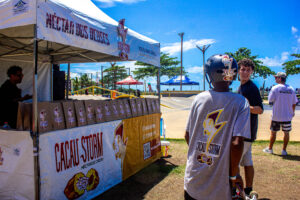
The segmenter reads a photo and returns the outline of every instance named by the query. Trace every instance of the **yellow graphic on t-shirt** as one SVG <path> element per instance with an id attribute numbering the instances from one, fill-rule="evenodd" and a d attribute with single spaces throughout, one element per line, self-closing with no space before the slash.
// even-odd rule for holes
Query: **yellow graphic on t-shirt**
<path id="1" fill-rule="evenodd" d="M 217 110 L 207 114 L 206 118 L 203 123 L 204 133 L 204 135 L 207 135 L 207 140 L 206 145 L 205 152 L 204 152 L 197 156 L 197 159 L 200 163 L 204 163 L 208 165 L 212 165 L 213 163 L 212 155 L 209 152 L 209 150 L 211 143 L 216 135 L 223 127 L 227 122 L 227 121 L 217 123 L 220 116 L 224 109 L 220 109 L 218 110 Z"/>
<path id="2" fill-rule="evenodd" d="M 227 121 L 222 122 L 218 123 L 218 120 L 220 116 L 224 109 L 220 109 L 218 110 L 217 110 L 207 114 L 206 118 L 203 123 L 204 131 L 204 135 L 207 135 L 208 137 L 207 136 L 206 152 L 208 152 L 208 149 L 213 139 L 216 135 L 223 127 L 227 122 Z"/>

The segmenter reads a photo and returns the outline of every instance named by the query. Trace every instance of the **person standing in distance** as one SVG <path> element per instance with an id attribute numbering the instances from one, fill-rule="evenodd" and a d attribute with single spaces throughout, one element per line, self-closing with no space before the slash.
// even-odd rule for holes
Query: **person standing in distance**
<path id="1" fill-rule="evenodd" d="M 192 104 L 185 134 L 185 139 L 189 147 L 184 182 L 184 198 L 187 200 L 199 199 L 208 200 L 232 200 L 231 188 L 239 185 L 243 188 L 243 183 L 242 179 L 239 175 L 239 165 L 243 150 L 243 142 L 244 138 L 251 138 L 250 133 L 250 110 L 248 102 L 242 95 L 236 94 L 229 92 L 229 87 L 232 82 L 236 78 L 238 66 L 235 59 L 225 54 L 221 55 L 215 55 L 210 57 L 205 65 L 206 72 L 209 78 L 208 82 L 213 85 L 213 89 L 199 94 L 195 99 Z"/>
<path id="2" fill-rule="evenodd" d="M 262 100 L 259 91 L 257 87 L 250 79 L 250 78 L 254 71 L 254 65 L 253 61 L 247 58 L 244 58 L 238 62 L 238 72 L 240 79 L 241 84 L 238 89 L 238 93 L 244 96 L 248 101 L 250 105 L 250 121 L 251 139 L 244 139 L 244 149 L 240 164 L 240 165 L 244 167 L 245 175 L 245 180 L 246 184 L 245 191 L 246 195 L 249 195 L 253 188 L 254 170 L 252 158 L 252 144 L 255 140 L 257 135 L 258 121 L 258 114 L 263 114 L 263 109 Z"/>
<path id="3" fill-rule="evenodd" d="M 269 93 L 268 98 L 269 103 L 273 104 L 273 108 L 271 126 L 270 125 L 271 133 L 269 147 L 263 149 L 263 152 L 273 154 L 273 145 L 276 140 L 276 134 L 281 128 L 284 133 L 284 140 L 282 152 L 281 154 L 284 156 L 288 155 L 286 150 L 289 140 L 289 132 L 291 131 L 292 127 L 291 121 L 295 114 L 295 108 L 298 101 L 297 97 L 293 88 L 286 84 L 286 74 L 283 72 L 279 72 L 274 76 L 275 80 L 278 85 L 274 86 Z"/>

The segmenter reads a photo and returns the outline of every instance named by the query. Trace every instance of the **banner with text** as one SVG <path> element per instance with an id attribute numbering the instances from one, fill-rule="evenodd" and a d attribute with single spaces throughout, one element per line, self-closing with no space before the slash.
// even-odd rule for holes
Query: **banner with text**
<path id="1" fill-rule="evenodd" d="M 159 130 L 160 126 L 160 121 L 161 113 L 149 115 L 134 118 L 124 119 L 124 137 L 127 142 L 126 154 L 124 159 L 123 176 L 123 180 L 129 177 L 153 162 L 161 156 L 160 134 Z"/>
<path id="2" fill-rule="evenodd" d="M 40 164 L 41 186 L 41 199 L 92 199 L 140 170 L 153 162 L 161 156 L 160 144 L 159 125 L 160 114 L 154 114 L 139 117 L 86 126 L 46 133 L 40 136 Z"/>
<path id="3" fill-rule="evenodd" d="M 114 144 L 116 139 L 114 135 L 123 133 L 123 125 L 121 120 L 99 124 L 52 132 L 40 136 L 40 164 L 41 186 L 41 199 L 91 199 L 96 196 L 122 181 L 122 175 L 121 156 L 116 156 L 116 152 L 119 152 L 121 148 Z"/>

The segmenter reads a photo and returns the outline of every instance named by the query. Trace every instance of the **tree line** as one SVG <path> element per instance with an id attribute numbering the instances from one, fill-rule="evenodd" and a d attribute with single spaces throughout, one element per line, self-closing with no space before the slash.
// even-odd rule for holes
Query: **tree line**
<path id="1" fill-rule="evenodd" d="M 110 62 L 111 66 L 103 71 L 104 73 L 103 79 L 101 78 L 97 84 L 92 78 L 85 74 L 79 77 L 72 78 L 73 89 L 76 90 L 87 87 L 92 85 L 96 85 L 103 86 L 110 89 L 116 89 L 116 82 L 122 80 L 128 76 L 127 69 L 123 66 L 119 66 L 115 63 L 111 63 Z M 258 55 L 253 55 L 250 49 L 243 47 L 234 52 L 224 52 L 227 54 L 235 58 L 237 62 L 244 58 L 249 58 L 254 62 L 255 66 L 253 76 L 256 77 L 260 76 L 266 79 L 268 76 L 276 74 L 270 68 L 264 65 L 262 61 L 258 59 Z M 160 74 L 162 76 L 166 76 L 170 78 L 177 75 L 180 75 L 180 62 L 177 57 L 171 57 L 169 54 L 161 52 L 160 57 L 160 65 L 161 63 Z M 151 77 L 157 77 L 158 73 L 158 68 L 152 65 L 138 61 L 134 65 L 138 66 L 133 73 L 135 79 L 140 80 Z M 287 76 L 289 75 L 300 74 L 300 54 L 290 54 L 297 59 L 290 61 L 286 62 L 282 64 Z M 183 75 L 187 74 L 183 66 Z"/>

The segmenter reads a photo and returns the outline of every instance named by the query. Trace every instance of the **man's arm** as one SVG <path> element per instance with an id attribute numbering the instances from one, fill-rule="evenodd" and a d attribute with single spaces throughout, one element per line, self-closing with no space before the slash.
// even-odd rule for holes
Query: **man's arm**
<path id="1" fill-rule="evenodd" d="M 259 106 L 250 106 L 250 110 L 251 114 L 262 114 L 263 113 L 263 109 Z"/>
<path id="2" fill-rule="evenodd" d="M 239 166 L 240 160 L 242 156 L 244 144 L 244 138 L 239 136 L 236 136 L 232 137 L 231 147 L 230 158 L 230 171 L 229 176 L 236 176 L 239 172 Z"/>
<path id="3" fill-rule="evenodd" d="M 242 177 L 239 174 L 239 166 L 240 160 L 242 156 L 244 145 L 244 138 L 239 136 L 234 136 L 232 139 L 231 145 L 230 160 L 230 169 L 229 176 L 232 187 L 237 187 L 236 185 L 238 184 L 242 189 L 244 186 Z"/>
<path id="4" fill-rule="evenodd" d="M 185 139 L 188 146 L 189 144 L 189 132 L 187 130 L 185 133 Z"/>
<path id="5" fill-rule="evenodd" d="M 296 104 L 293 104 L 292 106 L 293 112 L 293 116 L 295 116 L 295 112 Z"/>

